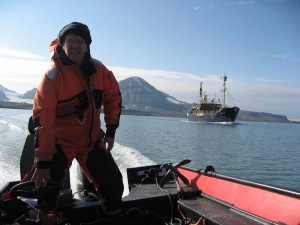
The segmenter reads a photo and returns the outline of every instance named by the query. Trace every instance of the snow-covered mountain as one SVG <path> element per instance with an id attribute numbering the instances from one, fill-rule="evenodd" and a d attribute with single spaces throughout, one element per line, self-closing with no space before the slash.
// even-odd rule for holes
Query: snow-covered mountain
<path id="1" fill-rule="evenodd" d="M 135 110 L 151 112 L 169 112 L 182 113 L 184 114 L 189 110 L 190 104 L 181 101 L 165 93 L 158 90 L 140 77 L 131 77 L 126 79 L 119 82 L 121 92 L 123 100 L 122 105 L 125 110 Z M 33 89 L 23 94 L 17 93 L 6 88 L 0 85 L 0 101 L 20 102 L 24 102 L 32 104 L 36 88 Z"/>
<path id="2" fill-rule="evenodd" d="M 26 94 L 21 94 L 16 92 L 9 89 L 8 89 L 0 84 L 0 101 L 16 102 L 19 103 L 23 102 L 31 104 L 33 103 L 33 98 L 35 96 L 27 93 L 35 92 L 36 89 L 32 89 L 32 90 L 25 93 Z"/>
<path id="3" fill-rule="evenodd" d="M 154 87 L 141 78 L 139 77 L 131 77 L 126 79 L 119 82 L 119 84 L 122 96 L 122 105 L 125 109 L 146 111 L 153 112 L 171 112 L 186 113 L 190 106 L 189 104 L 178 100 L 175 98 L 165 93 L 158 90 Z"/>
<path id="4" fill-rule="evenodd" d="M 20 103 L 23 102 L 31 104 L 33 103 L 33 98 L 24 98 L 24 95 L 20 94 L 21 93 L 11 92 L 5 92 L 5 94 L 8 99 L 7 101 L 16 102 Z"/>

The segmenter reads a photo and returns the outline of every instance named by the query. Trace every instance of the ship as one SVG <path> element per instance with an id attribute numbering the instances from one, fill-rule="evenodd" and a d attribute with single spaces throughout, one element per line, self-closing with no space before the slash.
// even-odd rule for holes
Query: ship
<path id="1" fill-rule="evenodd" d="M 220 100 L 216 102 L 215 98 L 209 101 L 207 95 L 202 93 L 202 86 L 203 82 L 200 83 L 200 87 L 199 100 L 198 102 L 193 104 L 190 110 L 187 114 L 188 120 L 196 122 L 207 123 L 221 123 L 234 124 L 239 112 L 240 108 L 236 106 L 231 107 L 226 105 L 226 92 L 227 90 L 226 85 L 227 77 L 225 74 L 223 77 L 223 84 L 221 90 L 222 95 Z"/>

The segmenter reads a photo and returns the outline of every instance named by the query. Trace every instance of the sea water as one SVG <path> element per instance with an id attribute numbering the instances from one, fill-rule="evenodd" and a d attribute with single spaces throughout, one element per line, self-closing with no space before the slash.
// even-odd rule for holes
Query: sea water
<path id="1" fill-rule="evenodd" d="M 186 166 L 202 169 L 209 165 L 213 165 L 217 173 L 298 191 L 300 191 L 300 124 L 250 122 L 238 121 L 235 125 L 205 124 L 190 122 L 185 118 L 146 116 L 122 115 L 115 139 L 115 145 L 112 153 L 123 175 L 125 186 L 127 182 L 126 168 L 153 164 L 176 163 L 184 159 L 190 159 L 191 163 Z M 27 125 L 32 110 L 0 109 L 0 186 L 9 180 L 20 180 L 19 169 L 20 157 L 26 137 L 28 133 Z M 71 182 L 73 186 L 76 182 L 76 172 L 78 164 L 74 162 L 71 168 Z M 128 193 L 127 188 L 124 195 Z"/>

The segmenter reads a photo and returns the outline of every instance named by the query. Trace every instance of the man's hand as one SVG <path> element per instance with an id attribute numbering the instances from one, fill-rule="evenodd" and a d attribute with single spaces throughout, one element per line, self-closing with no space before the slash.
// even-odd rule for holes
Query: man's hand
<path id="1" fill-rule="evenodd" d="M 36 168 L 33 175 L 31 180 L 34 181 L 35 181 L 35 187 L 38 188 L 45 187 L 47 184 L 48 180 L 50 177 L 50 169 L 44 169 Z"/>
<path id="2" fill-rule="evenodd" d="M 112 149 L 114 145 L 114 138 L 105 137 L 100 141 L 101 147 L 104 151 L 105 149 L 106 154 L 109 154 Z"/>

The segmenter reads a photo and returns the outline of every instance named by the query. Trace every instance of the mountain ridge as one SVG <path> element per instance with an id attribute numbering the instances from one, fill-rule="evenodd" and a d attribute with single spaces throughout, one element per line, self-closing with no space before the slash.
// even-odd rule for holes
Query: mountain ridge
<path id="1" fill-rule="evenodd" d="M 148 83 L 143 79 L 139 77 L 130 77 L 119 82 L 120 89 L 122 96 L 122 106 L 126 109 L 131 109 L 154 112 L 160 111 L 184 113 L 187 111 L 190 106 L 190 104 L 180 101 L 173 97 L 163 92 L 158 90 L 153 86 Z"/>

